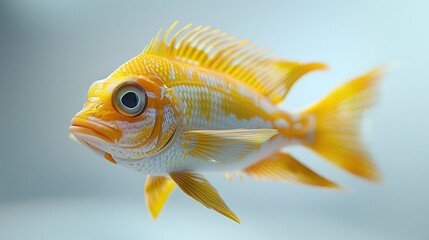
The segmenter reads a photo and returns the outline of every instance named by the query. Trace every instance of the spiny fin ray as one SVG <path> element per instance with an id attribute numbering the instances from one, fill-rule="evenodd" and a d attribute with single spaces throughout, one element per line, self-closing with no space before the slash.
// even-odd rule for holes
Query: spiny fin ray
<path id="1" fill-rule="evenodd" d="M 219 30 L 208 31 L 210 26 L 203 27 L 199 26 L 192 29 L 190 24 L 177 31 L 169 42 L 168 38 L 169 34 L 173 31 L 178 22 L 177 21 L 162 35 L 160 30 L 157 35 L 144 50 L 142 54 L 150 54 L 165 57 L 179 61 L 221 72 L 241 81 L 256 90 L 276 104 L 283 100 L 293 85 L 300 77 L 309 72 L 315 70 L 326 69 L 325 65 L 321 63 L 315 63 L 303 64 L 296 62 L 283 60 L 269 56 L 264 49 L 252 46 L 250 48 L 247 40 L 236 40 L 236 36 L 228 36 L 228 34 Z"/>

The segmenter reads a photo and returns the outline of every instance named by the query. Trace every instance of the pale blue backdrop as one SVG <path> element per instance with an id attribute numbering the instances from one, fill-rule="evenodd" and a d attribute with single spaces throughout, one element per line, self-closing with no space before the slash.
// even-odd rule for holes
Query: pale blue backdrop
<path id="1" fill-rule="evenodd" d="M 385 0 L 375 1 L 224 1 L 117 1 L 1 0 L 0 5 L 0 128 L 0 239 L 290 239 L 366 239 L 429 239 L 429 148 L 427 143 L 429 115 L 428 110 L 429 2 Z M 330 71 L 314 73 L 305 77 L 298 83 L 281 107 L 295 111 L 319 99 L 337 85 L 380 64 L 391 64 L 392 68 L 384 79 L 379 105 L 369 113 L 364 125 L 365 138 L 383 176 L 381 184 L 371 184 L 344 173 L 305 149 L 297 147 L 289 150 L 298 158 L 315 169 L 346 187 L 347 191 L 333 191 L 287 184 L 257 182 L 250 179 L 229 182 L 220 174 L 207 176 L 243 222 L 239 225 L 201 206 L 179 191 L 175 191 L 157 222 L 152 221 L 145 207 L 143 192 L 145 176 L 107 162 L 67 137 L 71 117 L 82 107 L 88 88 L 93 81 L 103 78 L 125 61 L 139 53 L 161 27 L 166 28 L 177 19 L 182 23 L 209 24 L 268 48 L 276 55 L 300 61 L 323 61 L 330 65 Z"/>

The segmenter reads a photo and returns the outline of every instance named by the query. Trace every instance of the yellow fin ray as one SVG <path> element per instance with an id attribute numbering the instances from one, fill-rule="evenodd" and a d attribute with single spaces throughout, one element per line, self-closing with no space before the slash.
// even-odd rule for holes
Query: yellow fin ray
<path id="1" fill-rule="evenodd" d="M 184 133 L 185 147 L 188 151 L 187 154 L 209 162 L 218 162 L 233 161 L 241 159 L 241 158 L 260 147 L 263 143 L 278 133 L 276 129 L 233 129 L 229 130 L 201 130 L 187 131 Z"/>
<path id="2" fill-rule="evenodd" d="M 238 223 L 240 223 L 239 219 L 229 208 L 224 201 L 220 196 L 215 188 L 202 176 L 194 173 L 188 172 L 176 172 L 170 174 L 171 177 L 183 192 L 194 199 L 199 202 L 206 207 L 214 210 Z"/>
<path id="3" fill-rule="evenodd" d="M 198 52 L 200 52 L 195 56 L 197 57 L 190 59 L 192 60 L 196 60 L 193 63 L 199 66 L 202 66 L 202 62 L 203 64 L 206 60 L 206 58 L 204 58 L 200 55 L 208 56 L 208 51 L 203 49 L 210 48 L 207 46 L 213 46 L 209 44 L 211 44 L 228 35 L 226 34 L 228 33 L 224 32 L 222 33 L 218 33 L 214 34 L 203 43 L 201 45 Z"/>
<path id="4" fill-rule="evenodd" d="M 228 75 L 246 84 L 253 88 L 269 99 L 274 103 L 278 103 L 282 101 L 294 83 L 303 75 L 314 70 L 324 69 L 325 65 L 318 63 L 303 64 L 296 62 L 282 60 L 269 56 L 266 50 L 254 46 L 248 47 L 248 40 L 236 40 L 236 36 L 230 36 L 225 32 L 215 30 L 208 32 L 210 26 L 203 27 L 199 26 L 192 29 L 190 24 L 177 31 L 170 41 L 168 39 L 169 34 L 176 27 L 177 23 L 176 21 L 166 32 L 162 37 L 160 31 L 157 35 L 144 50 L 142 54 L 150 54 L 169 58 L 175 60 L 214 70 Z"/>
<path id="5" fill-rule="evenodd" d="M 310 185 L 323 187 L 338 188 L 339 186 L 335 183 L 319 175 L 310 169 L 290 155 L 285 153 L 278 152 L 271 156 L 258 162 L 255 164 L 250 166 L 243 170 L 247 174 L 253 178 L 259 180 L 286 181 Z"/>
<path id="6" fill-rule="evenodd" d="M 177 49 L 178 50 L 177 55 L 185 57 L 183 54 L 191 43 L 192 43 L 192 40 L 197 33 L 199 32 L 202 27 L 203 26 L 197 26 L 197 27 L 193 29 L 184 35 L 180 40 L 178 44 L 178 45 L 182 47 Z"/>
<path id="7" fill-rule="evenodd" d="M 212 58 L 210 65 L 207 67 L 215 69 L 220 70 L 219 65 L 227 60 L 232 54 L 248 44 L 248 40 L 243 40 L 236 42 L 225 47 L 224 47 L 216 52 L 216 55 L 213 55 Z"/>
<path id="8" fill-rule="evenodd" d="M 146 203 L 150 213 L 154 220 L 156 219 L 174 188 L 175 184 L 169 177 L 165 176 L 147 176 L 144 191 L 145 193 Z"/>
<path id="9" fill-rule="evenodd" d="M 193 24 L 188 24 L 177 32 L 176 33 L 172 38 L 170 42 L 168 43 L 166 42 L 164 43 L 166 48 L 167 48 L 167 53 L 165 56 L 168 57 L 174 57 L 176 53 L 176 50 L 175 45 L 176 41 L 182 33 L 189 29 L 192 25 Z M 150 49 L 149 47 L 147 51 L 144 50 L 143 53 L 150 53 L 154 54 L 157 52 L 153 51 L 150 51 Z M 159 55 L 164 56 L 163 54 L 157 53 L 157 55 Z M 177 23 L 177 20 L 173 25 L 174 27 Z M 151 42 L 150 45 L 155 44 Z"/>
<path id="10" fill-rule="evenodd" d="M 303 112 L 303 114 L 315 119 L 315 125 L 311 131 L 312 136 L 308 138 L 304 144 L 334 164 L 351 173 L 369 180 L 376 180 L 379 178 L 377 170 L 368 154 L 360 141 L 360 125 L 364 110 L 373 104 L 377 93 L 376 88 L 383 69 L 376 69 L 366 74 L 352 80 L 344 84 L 335 90 L 326 97 Z"/>
<path id="11" fill-rule="evenodd" d="M 191 61 L 195 61 L 193 60 L 198 59 L 200 53 L 201 54 L 206 55 L 205 51 L 203 54 L 202 48 L 203 50 L 206 43 L 207 45 L 208 43 L 208 41 L 221 31 L 218 29 L 216 29 L 202 35 L 197 38 L 196 39 L 192 46 L 193 46 L 192 49 L 191 53 L 187 54 L 187 55 Z"/>
<path id="12" fill-rule="evenodd" d="M 187 58 L 191 59 L 191 57 L 196 48 L 194 47 L 199 44 L 200 39 L 204 37 L 205 35 L 203 34 L 212 28 L 210 26 L 206 26 L 200 30 L 192 36 L 189 40 L 186 45 L 186 48 L 183 54 L 184 57 Z"/>

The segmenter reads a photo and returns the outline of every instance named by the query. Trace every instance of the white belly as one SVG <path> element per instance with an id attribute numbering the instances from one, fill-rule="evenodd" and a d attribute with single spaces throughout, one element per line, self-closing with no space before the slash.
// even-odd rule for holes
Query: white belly
<path id="1" fill-rule="evenodd" d="M 207 172 L 225 172 L 239 170 L 243 169 L 261 160 L 270 156 L 279 151 L 283 147 L 294 143 L 285 136 L 277 135 L 264 143 L 260 148 L 248 154 L 241 159 L 225 159 L 225 161 L 219 162 L 211 162 L 185 154 L 181 142 L 177 141 L 168 146 L 160 152 L 148 158 L 137 160 L 119 159 L 115 159 L 119 164 L 143 173 L 153 175 L 166 175 L 172 172 L 184 171 Z"/>

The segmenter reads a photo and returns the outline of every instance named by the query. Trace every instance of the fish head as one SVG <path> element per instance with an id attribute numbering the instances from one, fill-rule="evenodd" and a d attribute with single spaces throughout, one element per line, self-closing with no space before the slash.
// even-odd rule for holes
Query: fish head
<path id="1" fill-rule="evenodd" d="M 87 99 L 82 109 L 73 117 L 70 128 L 70 132 L 77 140 L 90 149 L 103 156 L 108 160 L 115 163 L 115 158 L 126 159 L 141 159 L 150 156 L 162 149 L 172 137 L 176 131 L 178 111 L 173 103 L 175 97 L 158 76 L 143 77 L 126 77 L 119 80 L 110 78 L 94 82 L 89 89 Z"/>

